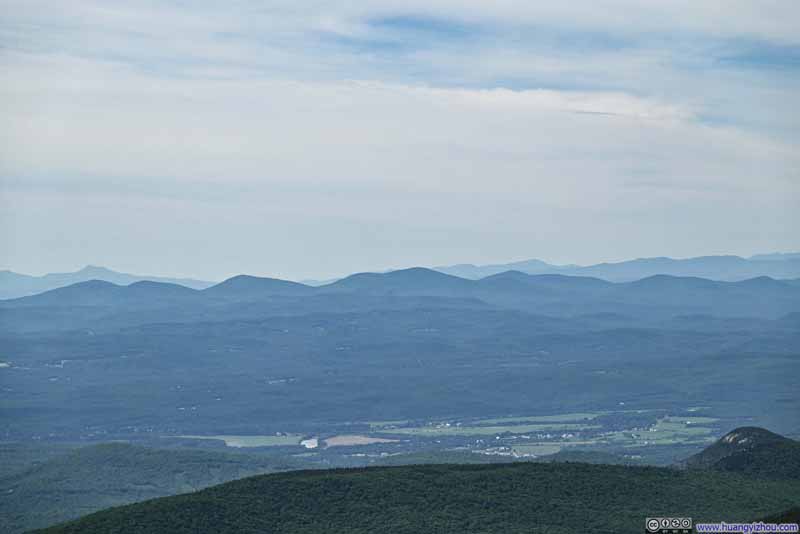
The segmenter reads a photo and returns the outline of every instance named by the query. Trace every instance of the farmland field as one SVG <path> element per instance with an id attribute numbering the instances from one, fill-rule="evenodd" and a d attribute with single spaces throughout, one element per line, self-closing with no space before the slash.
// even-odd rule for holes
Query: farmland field
<path id="1" fill-rule="evenodd" d="M 486 436 L 497 435 L 506 433 L 523 434 L 539 432 L 565 432 L 601 428 L 597 425 L 593 425 L 566 423 L 559 424 L 548 424 L 509 425 L 503 426 L 460 426 L 449 424 L 431 426 L 400 428 L 391 429 L 385 433 L 398 434 L 408 434 L 426 436 L 464 436 L 473 435 Z"/>
<path id="2" fill-rule="evenodd" d="M 208 440 L 215 440 L 224 441 L 226 446 L 236 448 L 268 447 L 271 446 L 286 446 L 299 445 L 302 436 L 298 435 L 285 434 L 283 435 L 242 436 L 230 435 L 219 435 L 209 436 L 191 435 L 175 436 L 178 438 L 185 439 Z"/>

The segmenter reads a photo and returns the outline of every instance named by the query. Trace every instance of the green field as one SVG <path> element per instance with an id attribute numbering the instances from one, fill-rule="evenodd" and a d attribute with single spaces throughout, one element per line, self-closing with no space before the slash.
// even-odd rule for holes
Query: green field
<path id="1" fill-rule="evenodd" d="M 714 429 L 710 426 L 720 420 L 712 417 L 681 417 L 669 416 L 659 419 L 651 428 L 644 430 L 627 430 L 608 432 L 595 437 L 576 436 L 572 439 L 557 438 L 557 441 L 544 440 L 536 441 L 517 442 L 510 446 L 514 454 L 522 456 L 528 455 L 541 456 L 557 453 L 567 447 L 579 446 L 583 449 L 605 448 L 609 445 L 624 448 L 688 444 L 700 444 L 712 441 Z M 501 434 L 500 430 L 520 433 L 524 427 L 529 431 L 534 426 L 536 431 L 571 430 L 568 425 L 549 425 L 479 427 L 460 428 L 465 434 L 486 429 L 486 434 Z M 569 414 L 574 420 L 585 419 L 589 416 L 598 417 L 599 414 Z M 573 430 L 598 429 L 599 425 L 577 425 Z M 442 435 L 449 434 L 452 427 L 442 429 L 436 428 Z M 510 419 L 491 419 L 492 422 L 508 421 Z M 562 418 L 566 416 L 552 416 Z"/>
<path id="2" fill-rule="evenodd" d="M 701 443 L 713 441 L 713 428 L 704 425 L 711 425 L 719 420 L 711 417 L 678 417 L 670 416 L 659 419 L 654 426 L 646 430 L 633 430 L 619 431 L 607 434 L 597 441 L 631 447 L 638 447 L 654 445 L 671 445 L 683 443 Z"/>
<path id="3" fill-rule="evenodd" d="M 706 425 L 716 423 L 720 419 L 712 417 L 697 417 L 693 416 L 689 417 L 681 417 L 669 416 L 662 419 L 662 421 L 672 423 L 681 423 L 687 425 Z"/>
<path id="4" fill-rule="evenodd" d="M 610 412 L 589 412 L 585 413 L 572 413 L 552 415 L 528 416 L 513 417 L 486 419 L 477 420 L 472 424 L 481 425 L 495 425 L 523 423 L 546 423 L 561 422 L 565 423 L 592 420 Z"/>
<path id="5" fill-rule="evenodd" d="M 379 421 L 367 422 L 371 430 L 377 430 L 382 429 L 388 427 L 394 427 L 406 425 L 410 422 L 407 420 L 397 420 L 395 421 Z"/>
<path id="6" fill-rule="evenodd" d="M 399 428 L 384 431 L 383 433 L 424 436 L 480 436 L 499 435 L 505 433 L 522 434 L 548 432 L 566 432 L 600 428 L 599 425 L 564 423 L 562 424 L 538 424 L 495 426 L 467 426 L 445 425 Z"/>

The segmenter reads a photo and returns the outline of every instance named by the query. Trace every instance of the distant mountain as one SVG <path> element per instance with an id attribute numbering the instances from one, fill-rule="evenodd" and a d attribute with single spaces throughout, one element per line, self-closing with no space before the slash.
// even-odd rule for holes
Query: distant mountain
<path id="1" fill-rule="evenodd" d="M 52 459 L 34 467 L 0 479 L 0 531 L 11 534 L 33 528 L 38 528 L 77 517 L 102 508 L 191 491 L 246 476 L 296 468 L 303 465 L 300 461 L 255 454 L 239 454 L 181 449 L 152 449 L 120 443 L 112 443 L 85 447 Z"/>
<path id="2" fill-rule="evenodd" d="M 45 329 L 98 328 L 110 317 L 116 326 L 143 324 L 147 322 L 178 322 L 240 318 L 353 309 L 394 309 L 418 306 L 453 308 L 502 308 L 555 317 L 636 317 L 649 320 L 662 320 L 677 317 L 744 317 L 774 319 L 784 317 L 786 324 L 791 324 L 791 313 L 800 312 L 800 286 L 766 277 L 733 282 L 722 282 L 699 278 L 657 275 L 632 282 L 614 283 L 597 278 L 554 274 L 530 275 L 514 270 L 477 280 L 465 279 L 422 267 L 382 273 L 359 273 L 318 288 L 284 280 L 240 275 L 203 290 L 195 290 L 178 285 L 146 281 L 123 286 L 97 280 L 79 283 L 31 296 L 0 301 L 0 317 L 9 331 L 33 331 Z"/>
<path id="3" fill-rule="evenodd" d="M 686 259 L 658 258 L 646 258 L 616 263 L 606 263 L 580 268 L 574 274 L 593 276 L 613 281 L 631 281 L 660 274 L 675 276 L 704 278 L 723 281 L 736 281 L 763 276 L 781 279 L 798 277 L 800 273 L 800 259 L 792 259 L 781 261 L 761 261 L 745 259 L 737 256 L 706 256 Z"/>
<path id="4" fill-rule="evenodd" d="M 192 493 L 105 510 L 40 532 L 55 534 L 88 534 L 113 532 L 219 534 L 249 532 L 311 533 L 403 533 L 436 532 L 441 534 L 470 532 L 516 534 L 535 532 L 556 532 L 566 534 L 591 532 L 642 533 L 644 518 L 658 510 L 677 510 L 698 522 L 723 517 L 730 521 L 749 521 L 788 509 L 800 500 L 800 481 L 752 480 L 729 474 L 710 472 L 680 472 L 667 468 L 600 465 L 581 463 L 534 463 L 522 462 L 482 465 L 424 465 L 288 472 L 247 478 Z"/>
<path id="5" fill-rule="evenodd" d="M 614 263 L 603 263 L 587 266 L 566 265 L 566 266 L 553 265 L 537 260 L 530 260 L 518 262 L 477 266 L 469 264 L 435 267 L 438 271 L 467 278 L 477 279 L 507 271 L 514 270 L 530 274 L 559 274 L 594 277 L 610 281 L 619 282 L 632 281 L 660 274 L 685 277 L 696 277 L 722 281 L 736 281 L 763 276 L 779 279 L 800 277 L 800 253 L 758 255 L 747 258 L 729 255 L 723 256 L 707 256 L 684 259 L 676 259 L 665 257 L 644 258 Z"/>
<path id="6" fill-rule="evenodd" d="M 6 300 L 2 305 L 17 307 L 30 307 L 105 306 L 138 304 L 148 307 L 159 307 L 176 300 L 181 300 L 198 295 L 198 291 L 181 285 L 167 283 L 147 281 L 141 281 L 126 285 L 118 285 L 110 282 L 99 280 L 90 280 L 46 291 L 40 294 Z"/>
<path id="7" fill-rule="evenodd" d="M 539 274 L 560 272 L 563 273 L 579 267 L 574 265 L 566 265 L 562 266 L 549 264 L 540 260 L 534 259 L 501 264 L 478 265 L 470 264 L 461 264 L 449 266 L 444 266 L 434 267 L 435 270 L 463 278 L 478 279 L 508 271 L 517 271 L 529 274 Z"/>
<path id="8" fill-rule="evenodd" d="M 141 281 L 126 285 L 120 285 L 100 280 L 91 280 L 53 289 L 39 294 L 13 299 L 8 299 L 0 303 L 0 307 L 42 307 L 135 305 L 151 308 L 190 302 L 194 305 L 201 303 L 217 304 L 223 301 L 248 302 L 275 296 L 308 296 L 314 292 L 314 288 L 299 283 L 277 279 L 239 275 L 202 290 L 197 290 L 176 284 L 148 281 Z"/>
<path id="9" fill-rule="evenodd" d="M 776 261 L 795 260 L 800 259 L 800 253 L 770 253 L 768 254 L 759 254 L 750 256 L 749 260 L 766 261 Z"/>
<path id="10" fill-rule="evenodd" d="M 477 299 L 494 306 L 554 316 L 574 316 L 588 314 L 609 313 L 667 318 L 675 315 L 702 314 L 721 316 L 766 317 L 775 318 L 800 310 L 800 287 L 764 277 L 736 282 L 722 282 L 699 278 L 657 275 L 632 282 L 612 283 L 598 278 L 547 274 L 531 275 L 517 271 L 501 273 L 478 280 L 470 280 L 422 268 L 414 268 L 386 273 L 368 273 L 356 274 L 328 285 L 315 288 L 317 294 L 346 293 L 363 295 L 456 297 Z"/>
<path id="11" fill-rule="evenodd" d="M 220 297 L 251 300 L 266 296 L 295 296 L 308 295 L 313 292 L 313 288 L 300 283 L 271 278 L 266 278 L 244 275 L 238 275 L 204 290 L 205 294 Z"/>
<path id="12" fill-rule="evenodd" d="M 590 292 L 608 290 L 615 284 L 596 278 L 581 276 L 570 276 L 558 274 L 547 274 L 533 275 L 518 271 L 508 271 L 488 276 L 477 281 L 478 286 L 484 289 L 488 288 L 514 290 L 526 290 L 535 289 L 557 291 L 580 292 Z"/>
<path id="13" fill-rule="evenodd" d="M 645 258 L 615 263 L 604 263 L 587 266 L 550 264 L 536 259 L 500 264 L 479 265 L 465 264 L 435 267 L 431 270 L 461 278 L 476 280 L 511 271 L 537 275 L 550 274 L 595 278 L 616 282 L 634 281 L 659 274 L 686 277 L 695 277 L 723 281 L 736 281 L 765 276 L 777 279 L 800 279 L 800 253 L 772 253 L 743 258 L 736 256 L 709 256 L 685 259 L 660 258 Z M 67 273 L 52 273 L 37 277 L 8 271 L 0 271 L 0 300 L 23 297 L 74 284 L 94 280 L 106 281 L 118 285 L 129 285 L 142 280 L 180 285 L 200 290 L 215 286 L 214 282 L 185 278 L 172 278 L 121 273 L 102 267 L 89 265 L 78 271 Z M 241 275 L 225 281 L 212 294 L 236 294 L 240 296 L 251 290 L 260 293 L 298 295 L 304 292 L 304 287 L 325 287 L 329 290 L 348 291 L 356 287 L 363 291 L 381 275 L 402 273 L 386 280 L 396 281 L 402 286 L 404 277 L 420 277 L 419 271 L 431 269 L 412 268 L 381 273 L 359 273 L 341 279 L 305 281 L 294 286 L 292 282 Z M 277 282 L 282 282 L 280 292 Z M 269 286 L 269 280 L 275 281 Z"/>
<path id="14" fill-rule="evenodd" d="M 331 284 L 341 279 L 339 278 L 332 278 L 330 279 L 321 280 L 313 279 L 304 279 L 299 281 L 301 284 L 309 286 L 316 287 Z"/>
<path id="15" fill-rule="evenodd" d="M 212 286 L 213 282 L 184 278 L 172 278 L 138 275 L 117 272 L 103 267 L 89 265 L 78 271 L 69 273 L 52 273 L 37 277 L 8 271 L 0 271 L 0 299 L 7 299 L 23 297 L 82 282 L 97 280 L 108 282 L 118 285 L 129 285 L 136 282 L 149 281 L 180 285 L 195 289 L 202 289 Z"/>
<path id="16" fill-rule="evenodd" d="M 772 478 L 783 478 L 800 480 L 800 443 L 759 427 L 741 427 L 730 432 L 702 451 L 684 461 L 681 465 L 688 469 L 700 469 L 733 472 Z"/>
<path id="17" fill-rule="evenodd" d="M 473 286 L 475 282 L 462 278 L 446 274 L 430 269 L 418 267 L 381 273 L 357 273 L 327 285 L 317 287 L 317 291 L 326 293 L 335 292 L 352 292 L 365 293 L 417 295 L 425 294 L 432 295 L 463 293 Z"/>

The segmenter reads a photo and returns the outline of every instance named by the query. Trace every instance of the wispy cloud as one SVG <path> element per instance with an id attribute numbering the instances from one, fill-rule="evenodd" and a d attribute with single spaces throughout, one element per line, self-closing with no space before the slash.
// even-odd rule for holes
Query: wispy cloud
<path id="1" fill-rule="evenodd" d="M 702 254 L 710 241 L 732 252 L 796 247 L 797 205 L 800 196 L 797 116 L 793 111 L 800 74 L 795 57 L 800 38 L 794 27 L 800 10 L 795 2 L 676 2 L 652 4 L 623 0 L 607 2 L 400 2 L 132 2 L 1 0 L 0 51 L 0 184 L 6 230 L 0 236 L 8 266 L 38 265 L 41 253 L 37 245 L 54 226 L 69 232 L 49 245 L 76 264 L 86 263 L 84 241 L 94 239 L 113 254 L 121 254 L 109 234 L 142 251 L 135 220 L 145 214 L 150 225 L 175 221 L 157 210 L 178 210 L 209 235 L 241 234 L 226 241 L 231 253 L 254 237 L 250 225 L 293 228 L 294 239 L 327 251 L 332 240 L 344 240 L 346 253 L 326 263 L 333 273 L 407 262 L 491 261 L 528 254 L 580 262 L 657 253 Z M 274 256 L 267 271 L 244 265 L 239 270 L 296 276 L 320 276 L 287 237 L 267 230 Z M 231 266 L 215 259 L 205 273 L 181 266 L 178 255 L 174 274 L 221 277 Z M 385 230 L 388 242 L 359 248 L 359 224 Z M 267 257 L 254 252 L 247 259 L 253 266 Z M 657 225 L 674 225 L 675 231 L 663 236 Z M 170 233 L 176 240 L 192 230 Z"/>

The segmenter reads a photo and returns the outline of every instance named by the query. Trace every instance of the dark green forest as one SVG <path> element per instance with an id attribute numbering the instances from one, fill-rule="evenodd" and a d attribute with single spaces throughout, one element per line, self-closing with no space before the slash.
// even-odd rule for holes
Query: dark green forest
<path id="1" fill-rule="evenodd" d="M 705 471 L 681 471 L 665 468 L 598 465 L 575 463 L 509 463 L 485 465 L 437 465 L 294 472 L 252 477 L 189 494 L 158 499 L 99 512 L 73 522 L 39 531 L 43 534 L 137 533 L 141 534 L 300 533 L 479 533 L 527 534 L 534 533 L 639 533 L 647 516 L 688 516 L 696 520 L 747 521 L 788 510 L 800 501 L 800 481 L 755 479 L 728 473 Z"/>
<path id="2" fill-rule="evenodd" d="M 252 475 L 288 469 L 297 469 L 306 465 L 299 460 L 264 454 L 241 454 L 187 450 L 152 449 L 117 443 L 111 443 L 77 449 L 13 473 L 0 476 L 0 532 L 9 533 L 50 525 L 107 507 L 163 496 L 194 491 L 208 486 Z"/>

